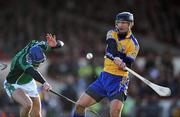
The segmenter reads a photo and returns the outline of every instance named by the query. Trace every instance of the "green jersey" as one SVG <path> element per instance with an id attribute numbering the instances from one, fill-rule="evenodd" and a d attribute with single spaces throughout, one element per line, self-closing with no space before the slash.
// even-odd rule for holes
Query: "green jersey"
<path id="1" fill-rule="evenodd" d="M 32 46 L 37 45 L 42 48 L 43 52 L 46 53 L 52 48 L 48 45 L 48 43 L 44 41 L 39 41 L 41 42 L 37 41 L 34 40 L 32 41 L 24 48 L 20 51 L 13 57 L 10 69 L 10 71 L 6 79 L 8 83 L 15 84 L 15 83 L 18 84 L 24 84 L 28 83 L 33 80 L 32 76 L 24 72 L 29 68 L 32 67 L 36 69 L 35 66 L 32 65 L 32 63 L 28 62 L 28 58 L 29 50 Z"/>

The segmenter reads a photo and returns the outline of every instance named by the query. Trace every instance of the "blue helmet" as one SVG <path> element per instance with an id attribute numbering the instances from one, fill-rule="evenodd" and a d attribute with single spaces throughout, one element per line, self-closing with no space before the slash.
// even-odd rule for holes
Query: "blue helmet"
<path id="1" fill-rule="evenodd" d="M 33 65 L 34 64 L 39 64 L 45 61 L 46 59 L 46 57 L 42 49 L 40 49 L 42 48 L 37 45 L 35 45 L 31 47 L 29 51 L 29 58 Z"/>
<path id="2" fill-rule="evenodd" d="M 122 21 L 134 22 L 134 18 L 132 13 L 128 12 L 122 12 L 117 14 L 115 19 L 115 23 L 119 23 L 117 22 Z"/>

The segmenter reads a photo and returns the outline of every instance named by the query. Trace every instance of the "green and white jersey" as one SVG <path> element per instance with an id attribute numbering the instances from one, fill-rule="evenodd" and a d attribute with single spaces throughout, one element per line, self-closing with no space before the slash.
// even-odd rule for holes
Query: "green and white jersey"
<path id="1" fill-rule="evenodd" d="M 46 43 L 48 42 L 42 41 L 38 41 L 32 40 L 27 46 L 20 51 L 13 57 L 10 69 L 10 71 L 6 79 L 8 83 L 13 84 L 17 84 L 21 85 L 22 84 L 26 84 L 32 81 L 33 77 L 28 74 L 25 73 L 25 70 L 31 67 L 34 67 L 32 68 L 37 69 L 27 60 L 28 58 L 28 52 L 31 47 L 35 45 L 37 45 L 42 48 L 42 49 L 46 54 L 50 49 L 51 51 L 51 47 Z"/>

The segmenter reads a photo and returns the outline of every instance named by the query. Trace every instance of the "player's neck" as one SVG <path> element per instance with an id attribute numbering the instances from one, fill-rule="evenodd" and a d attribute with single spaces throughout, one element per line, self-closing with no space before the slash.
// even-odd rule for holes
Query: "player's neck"
<path id="1" fill-rule="evenodd" d="M 119 38 L 123 39 L 127 36 L 127 32 L 123 33 L 119 33 L 118 36 Z"/>

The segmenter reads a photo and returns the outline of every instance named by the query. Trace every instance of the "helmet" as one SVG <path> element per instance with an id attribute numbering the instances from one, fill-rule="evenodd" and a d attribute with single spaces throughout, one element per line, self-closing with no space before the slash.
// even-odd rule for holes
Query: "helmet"
<path id="1" fill-rule="evenodd" d="M 118 13 L 116 16 L 115 23 L 118 23 L 120 21 L 124 21 L 133 22 L 134 20 L 133 14 L 129 12 L 120 12 L 122 13 Z"/>
<path id="2" fill-rule="evenodd" d="M 40 49 L 42 48 L 37 45 L 35 45 L 31 47 L 29 51 L 29 58 L 33 65 L 34 64 L 39 64 L 45 61 L 46 59 L 46 57 L 42 49 Z"/>

